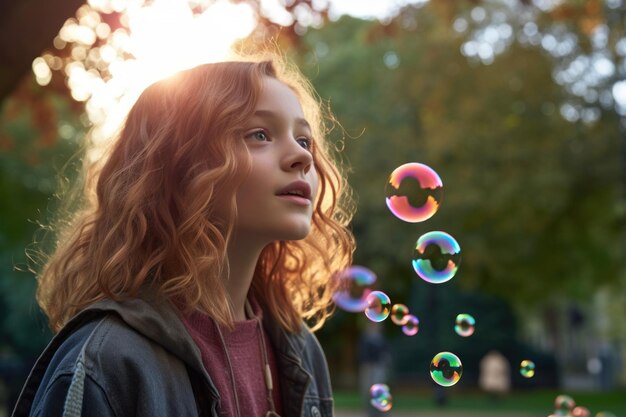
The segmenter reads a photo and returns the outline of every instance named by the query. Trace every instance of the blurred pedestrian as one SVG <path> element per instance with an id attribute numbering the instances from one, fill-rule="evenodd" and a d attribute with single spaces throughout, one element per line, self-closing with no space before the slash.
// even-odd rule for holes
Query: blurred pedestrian
<path id="1" fill-rule="evenodd" d="M 374 384 L 387 384 L 388 372 L 391 356 L 388 350 L 388 346 L 382 332 L 382 324 L 374 322 L 368 321 L 358 343 L 359 390 L 364 402 L 368 417 L 378 417 L 383 415 L 381 411 L 376 408 L 371 404 L 370 389 Z"/>
<path id="2" fill-rule="evenodd" d="M 505 395 L 509 393 L 511 386 L 511 374 L 510 365 L 506 357 L 496 350 L 490 351 L 481 359 L 480 364 L 479 385 L 482 390 L 488 393 L 492 400 L 496 401 Z"/>

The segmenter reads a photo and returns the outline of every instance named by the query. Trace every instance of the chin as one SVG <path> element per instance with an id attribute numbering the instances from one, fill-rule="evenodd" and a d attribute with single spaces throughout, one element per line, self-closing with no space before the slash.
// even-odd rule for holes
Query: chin
<path id="1" fill-rule="evenodd" d="M 300 240 L 304 239 L 309 235 L 310 231 L 310 225 L 298 225 L 294 226 L 287 231 L 286 232 L 281 240 Z"/>

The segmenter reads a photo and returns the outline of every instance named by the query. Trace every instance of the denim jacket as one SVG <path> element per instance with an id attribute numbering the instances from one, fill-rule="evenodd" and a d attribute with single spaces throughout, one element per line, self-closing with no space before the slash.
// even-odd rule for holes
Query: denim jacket
<path id="1" fill-rule="evenodd" d="M 31 371 L 13 412 L 12 417 L 33 416 L 100 416 L 104 417 L 147 416 L 154 417 L 219 416 L 220 395 L 202 363 L 200 351 L 187 331 L 173 306 L 168 301 L 143 298 L 119 302 L 107 300 L 96 303 L 77 314 L 52 340 Z M 300 332 L 294 335 L 283 330 L 265 314 L 264 324 L 275 350 L 277 369 L 280 380 L 283 416 L 321 417 L 334 415 L 332 394 L 326 359 L 316 338 L 304 324 Z"/>

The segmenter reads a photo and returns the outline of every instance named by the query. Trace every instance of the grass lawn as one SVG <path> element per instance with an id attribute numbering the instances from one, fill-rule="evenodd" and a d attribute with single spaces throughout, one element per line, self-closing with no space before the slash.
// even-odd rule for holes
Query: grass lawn
<path id="1" fill-rule="evenodd" d="M 578 405 L 587 407 L 591 412 L 591 417 L 601 411 L 609 411 L 618 417 L 626 417 L 626 391 L 600 392 L 565 392 L 553 390 L 538 390 L 513 393 L 506 397 L 494 402 L 484 394 L 479 392 L 460 392 L 452 390 L 447 390 L 447 404 L 445 409 L 453 411 L 482 411 L 501 414 L 508 411 L 536 413 L 547 416 L 553 412 L 553 406 L 556 396 L 560 394 L 566 394 L 572 397 Z M 393 409 L 409 411 L 424 411 L 441 409 L 434 403 L 433 392 L 428 390 L 418 391 L 405 390 L 398 392 L 392 391 L 393 401 Z M 358 409 L 362 408 L 362 401 L 357 392 L 349 391 L 334 391 L 336 409 Z"/>

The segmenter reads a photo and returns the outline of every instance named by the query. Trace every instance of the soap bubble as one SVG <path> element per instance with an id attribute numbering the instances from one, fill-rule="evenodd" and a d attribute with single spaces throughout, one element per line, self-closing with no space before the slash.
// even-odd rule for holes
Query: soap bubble
<path id="1" fill-rule="evenodd" d="M 375 408 L 380 411 L 384 412 L 389 411 L 392 407 L 392 398 L 389 387 L 385 384 L 378 383 L 371 386 L 370 391 L 370 404 Z"/>
<path id="2" fill-rule="evenodd" d="M 409 314 L 409 310 L 407 306 L 403 304 L 394 304 L 391 311 L 391 318 L 393 323 L 397 325 L 405 325 L 408 319 L 407 315 Z"/>
<path id="3" fill-rule="evenodd" d="M 581 406 L 576 406 L 572 411 L 572 416 L 575 417 L 589 417 L 590 415 L 590 411 L 588 408 Z"/>
<path id="4" fill-rule="evenodd" d="M 439 231 L 432 231 L 423 235 L 417 240 L 412 263 L 415 272 L 424 280 L 430 283 L 438 284 L 446 282 L 454 276 L 458 269 L 461 256 L 460 246 L 454 238 L 445 232 Z"/>
<path id="5" fill-rule="evenodd" d="M 365 315 L 372 321 L 376 322 L 380 322 L 384 320 L 389 316 L 390 312 L 390 308 L 391 302 L 389 297 L 384 292 L 378 291 L 372 291 L 367 297 L 367 306 L 365 310 Z"/>
<path id="6" fill-rule="evenodd" d="M 533 361 L 527 360 L 522 360 L 520 364 L 520 373 L 523 377 L 528 378 L 532 378 L 535 374 L 535 365 Z"/>
<path id="7" fill-rule="evenodd" d="M 419 329 L 419 321 L 416 316 L 412 315 L 413 314 L 409 314 L 405 317 L 407 317 L 407 322 L 402 326 L 402 330 L 405 335 L 409 336 L 413 336 L 418 333 Z"/>
<path id="8" fill-rule="evenodd" d="M 427 220 L 435 214 L 441 203 L 443 195 L 442 189 L 443 185 L 439 175 L 431 168 L 421 163 L 407 163 L 395 169 L 391 174 L 385 187 L 386 203 L 390 211 L 398 218 L 404 221 L 414 223 Z"/>
<path id="9" fill-rule="evenodd" d="M 463 367 L 459 358 L 454 354 L 450 352 L 439 352 L 432 360 L 430 366 L 430 373 L 433 380 L 438 384 L 442 386 L 447 387 L 454 385 L 459 381 L 463 372 Z"/>
<path id="10" fill-rule="evenodd" d="M 468 314 L 462 313 L 463 314 L 458 314 L 455 320 L 455 325 L 454 329 L 457 334 L 463 337 L 467 337 L 472 335 L 475 330 L 475 321 L 474 317 Z"/>
<path id="11" fill-rule="evenodd" d="M 573 398 L 567 395 L 560 395 L 556 397 L 554 406 L 555 408 L 555 414 L 559 415 L 563 415 L 570 414 L 573 410 L 575 406 L 575 402 Z"/>
<path id="12" fill-rule="evenodd" d="M 336 274 L 334 278 L 338 280 L 338 290 L 334 293 L 333 298 L 334 303 L 344 310 L 351 312 L 363 312 L 367 307 L 367 296 L 372 292 L 369 288 L 376 280 L 376 275 L 370 270 L 361 266 L 351 266 Z"/>

